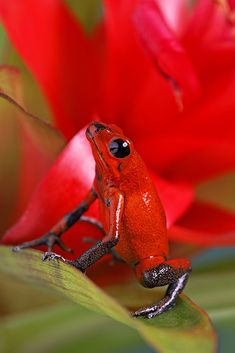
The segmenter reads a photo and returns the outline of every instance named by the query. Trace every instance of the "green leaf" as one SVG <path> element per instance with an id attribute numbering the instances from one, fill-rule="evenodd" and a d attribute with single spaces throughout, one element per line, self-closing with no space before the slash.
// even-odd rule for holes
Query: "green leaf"
<path id="1" fill-rule="evenodd" d="M 49 291 L 44 287 L 40 289 L 39 287 L 27 282 L 20 280 L 16 280 L 16 278 L 8 275 L 8 274 L 0 272 L 0 283 L 5 284 L 1 286 L 0 295 L 0 321 L 2 316 L 5 318 L 12 315 L 16 315 L 30 311 L 34 310 L 40 307 L 50 306 L 60 304 L 69 301 L 63 298 L 54 291 L 53 290 Z"/>
<path id="2" fill-rule="evenodd" d="M 234 259 L 229 260 L 225 260 L 216 264 L 206 266 L 193 273 L 191 282 L 190 280 L 186 289 L 186 293 L 201 306 L 205 309 L 216 324 L 228 319 L 229 318 L 233 318 L 235 322 L 235 270 L 234 272 L 235 264 Z"/>
<path id="3" fill-rule="evenodd" d="M 0 247 L 0 253 L 1 259 L 0 266 L 0 270 L 4 272 L 22 279 L 55 289 L 76 303 L 78 303 L 89 309 L 99 313 L 104 314 L 117 321 L 135 329 L 151 346 L 159 352 L 166 353 L 209 353 L 214 352 L 216 341 L 214 333 L 210 322 L 206 314 L 194 304 L 186 296 L 181 296 L 175 308 L 168 312 L 152 320 L 138 319 L 134 319 L 129 315 L 128 311 L 115 300 L 95 285 L 84 275 L 74 268 L 58 261 L 41 263 L 41 253 L 34 251 L 23 251 L 19 253 L 12 253 L 10 249 L 6 247 Z"/>
<path id="4" fill-rule="evenodd" d="M 214 324 L 219 337 L 220 353 L 233 353 L 235 344 L 235 335 L 234 337 L 235 327 L 235 263 L 234 254 L 233 256 L 231 247 L 227 253 L 227 257 L 222 257 L 223 261 L 221 261 L 221 255 L 218 262 L 218 253 L 219 249 L 215 253 L 217 256 L 217 261 L 211 262 L 211 256 L 209 263 L 200 263 L 200 269 L 194 271 L 186 289 L 186 293 L 201 306 L 207 311 Z"/>
<path id="5" fill-rule="evenodd" d="M 0 340 L 3 344 L 3 348 L 0 352 L 15 353 L 27 353 L 31 352 L 44 353 L 77 353 L 79 348 L 79 352 L 85 352 L 108 353 L 111 351 L 123 351 L 123 347 L 130 349 L 132 348 L 143 347 L 143 343 L 135 331 L 124 326 L 106 317 L 97 314 L 72 303 L 67 303 L 32 311 L 25 314 L 11 316 L 6 318 L 0 322 L 0 332 L 4 332 L 4 337 Z M 34 346 L 37 341 L 37 347 Z"/>

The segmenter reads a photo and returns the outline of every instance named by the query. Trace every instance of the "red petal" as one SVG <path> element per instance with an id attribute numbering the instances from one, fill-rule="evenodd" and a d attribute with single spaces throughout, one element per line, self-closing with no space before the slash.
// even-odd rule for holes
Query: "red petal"
<path id="1" fill-rule="evenodd" d="M 180 119 L 180 115 L 181 115 L 175 102 L 174 96 L 172 95 L 171 88 L 167 81 L 161 77 L 158 71 L 157 71 L 153 65 L 151 71 L 145 74 L 145 81 L 144 79 L 135 99 L 135 103 L 131 108 L 129 106 L 128 117 L 124 123 L 125 125 L 125 130 L 135 143 L 138 149 L 137 137 L 141 138 L 144 136 L 153 137 L 156 141 L 163 131 L 168 130 L 176 120 Z"/>
<path id="2" fill-rule="evenodd" d="M 153 170 L 165 178 L 172 181 L 178 181 L 192 183 L 198 183 L 220 174 L 233 170 L 235 166 L 235 145 L 233 141 L 229 141 L 217 139 L 207 139 L 191 137 L 191 138 L 185 137 L 186 135 L 176 137 L 174 136 L 168 136 L 164 138 L 157 138 L 159 139 L 150 138 L 137 141 L 138 148 L 144 160 L 151 168 Z M 159 150 L 158 154 L 154 153 Z"/>
<path id="3" fill-rule="evenodd" d="M 233 0 L 228 0 L 228 3 L 232 11 L 233 9 L 234 11 L 235 5 L 235 1 Z"/>
<path id="4" fill-rule="evenodd" d="M 234 118 L 235 110 L 234 94 L 235 86 L 235 76 L 230 73 L 222 78 L 213 81 L 210 86 L 210 90 L 204 94 L 204 97 L 200 104 L 190 112 L 186 112 L 172 120 L 164 134 L 159 133 L 157 139 L 154 135 L 147 138 L 136 139 L 135 143 L 145 161 L 154 171 L 163 176 L 172 180 L 181 180 L 196 183 L 217 175 L 233 170 L 235 166 L 235 122 Z"/>
<path id="5" fill-rule="evenodd" d="M 235 214 L 231 212 L 216 207 L 209 204 L 199 202 L 195 202 L 185 215 L 169 230 L 170 239 L 181 242 L 201 245 L 202 246 L 226 246 L 235 244 Z"/>
<path id="6" fill-rule="evenodd" d="M 187 54 L 167 24 L 157 4 L 154 0 L 143 0 L 136 9 L 134 20 L 135 20 L 135 26 L 141 40 L 157 66 L 166 78 L 170 79 L 177 96 L 180 93 L 184 98 L 184 103 L 195 98 L 199 92 L 199 82 L 192 65 Z"/>
<path id="7" fill-rule="evenodd" d="M 196 4 L 194 11 L 186 32 L 182 40 L 185 46 L 189 52 L 194 65 L 197 69 L 202 80 L 212 80 L 217 76 L 224 71 L 234 67 L 235 54 L 234 39 L 234 21 L 232 18 L 232 14 L 227 2 L 223 1 L 199 0 Z"/>
<path id="8" fill-rule="evenodd" d="M 21 124 L 19 129 L 20 133 L 20 140 L 21 144 L 20 149 L 21 156 L 20 172 L 18 176 L 18 192 L 15 212 L 12 217 L 12 220 L 16 221 L 22 213 L 26 206 L 33 192 L 40 181 L 49 169 L 56 157 L 64 146 L 63 138 L 52 128 L 47 128 L 47 125 L 43 126 L 31 126 L 31 132 L 27 124 L 32 123 L 27 115 L 22 115 L 20 120 Z M 49 140 L 51 145 L 53 147 L 51 151 L 50 148 L 44 149 L 42 147 L 44 143 Z M 40 127 L 43 133 L 36 137 L 36 135 Z M 40 139 L 38 145 L 37 139 Z"/>
<path id="9" fill-rule="evenodd" d="M 167 226 L 168 228 L 172 226 L 186 211 L 191 205 L 195 197 L 195 194 L 193 189 L 190 185 L 182 183 L 171 183 L 159 177 L 152 173 L 151 172 L 151 176 L 154 182 L 165 211 L 167 220 Z"/>
<path id="10" fill-rule="evenodd" d="M 161 0 L 157 0 L 157 3 L 168 24 L 172 30 L 176 33 L 178 38 L 184 30 L 187 25 L 190 18 L 190 14 L 189 7 L 186 1 L 184 0 L 167 0 L 169 1 Z"/>
<path id="11" fill-rule="evenodd" d="M 198 0 L 194 9 L 192 17 L 188 26 L 187 32 L 185 38 L 185 40 L 191 41 L 191 46 L 194 45 L 192 41 L 193 40 L 199 41 L 209 46 L 214 41 L 223 39 L 224 40 L 229 38 L 232 39 L 232 33 L 230 24 L 228 20 L 225 8 L 226 6 L 225 1 L 223 4 L 218 1 L 204 0 Z"/>
<path id="12" fill-rule="evenodd" d="M 58 126 L 68 138 L 75 134 L 90 118 L 90 114 L 94 112 L 97 90 L 96 63 L 91 43 L 86 37 L 82 29 L 62 1 L 58 0 L 42 0 L 38 1 L 30 0 L 13 0 L 9 2 L 1 0 L 0 5 L 1 18 L 8 33 L 15 46 L 39 82 L 53 110 Z"/>
<path id="13" fill-rule="evenodd" d="M 116 122 L 125 129 L 126 125 L 128 126 L 127 118 L 130 108 L 136 104 L 136 95 L 141 88 L 147 72 L 151 69 L 151 64 L 147 59 L 136 37 L 131 16 L 137 0 L 105 0 L 105 15 L 104 19 L 107 38 L 107 48 L 105 70 L 103 80 L 103 94 L 100 109 L 100 114 L 105 120 L 109 119 Z"/>
<path id="14" fill-rule="evenodd" d="M 36 238 L 46 232 L 65 214 L 78 205 L 92 185 L 94 176 L 94 163 L 89 144 L 85 137 L 84 130 L 81 130 L 69 143 L 56 161 L 34 193 L 25 212 L 17 224 L 8 231 L 2 241 L 7 244 L 15 244 Z M 82 236 L 88 236 L 97 237 L 100 233 L 93 227 L 82 222 L 74 227 L 64 235 L 65 242 L 75 250 L 75 255 L 82 252 L 89 245 L 82 243 Z M 96 209 L 92 207 L 88 214 L 94 216 L 98 215 Z"/>

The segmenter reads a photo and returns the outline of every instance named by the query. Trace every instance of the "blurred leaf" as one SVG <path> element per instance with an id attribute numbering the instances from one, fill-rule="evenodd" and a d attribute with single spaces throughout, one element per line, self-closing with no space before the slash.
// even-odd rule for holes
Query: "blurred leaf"
<path id="1" fill-rule="evenodd" d="M 235 173 L 225 175 L 221 176 L 212 180 L 207 181 L 201 184 L 197 188 L 197 195 L 200 200 L 204 201 L 208 201 L 223 207 L 230 209 L 231 211 L 235 211 L 235 190 L 234 186 L 235 178 Z"/>
<path id="2" fill-rule="evenodd" d="M 56 261 L 49 263 L 41 263 L 41 253 L 34 251 L 23 251 L 19 253 L 12 253 L 10 249 L 6 247 L 1 247 L 0 253 L 1 259 L 0 266 L 0 270 L 4 272 L 22 279 L 55 289 L 60 292 L 73 301 L 82 305 L 91 310 L 107 315 L 115 320 L 135 329 L 151 345 L 160 352 L 167 353 L 201 352 L 205 353 L 213 352 L 215 347 L 215 338 L 213 330 L 206 314 L 188 299 L 184 296 L 179 299 L 178 304 L 174 309 L 153 320 L 137 319 L 131 318 L 128 312 L 113 299 L 92 283 L 88 278 L 72 267 L 60 262 Z"/>
<path id="3" fill-rule="evenodd" d="M 14 67 L 5 65 L 0 68 L 0 98 L 1 118 L 7 127 L 11 121 L 10 128 L 2 132 L 2 142 L 0 145 L 0 149 L 5 148 L 10 143 L 16 156 L 11 153 L 6 153 L 10 158 L 2 158 L 2 163 L 6 165 L 5 169 L 7 172 L 1 174 L 5 180 L 1 180 L 1 185 L 4 189 L 3 191 L 6 195 L 2 201 L 2 212 L 2 219 L 9 221 L 2 225 L 2 229 L 9 228 L 9 223 L 14 223 L 19 216 L 26 205 L 31 194 L 37 184 L 46 172 L 65 144 L 64 140 L 59 132 L 48 123 L 29 113 L 24 109 L 23 100 L 23 95 L 20 71 Z M 6 207 L 11 205 L 10 216 L 10 221 L 4 214 L 9 208 Z M 14 200 L 7 195 L 14 195 Z M 8 172 L 9 178 L 4 177 Z M 11 168 L 15 168 L 13 173 Z M 10 185 L 14 182 L 14 187 Z"/>
<path id="4" fill-rule="evenodd" d="M 6 35 L 3 27 L 0 23 L 0 60 L 1 60 L 4 54 L 5 45 L 6 41 Z"/>
<path id="5" fill-rule="evenodd" d="M 9 220 L 13 205 L 16 199 L 17 185 L 19 169 L 19 161 L 20 155 L 19 150 L 19 128 L 16 121 L 13 117 L 13 109 L 0 98 L 0 209 L 1 213 L 0 224 L 0 235 L 9 225 Z M 15 88 L 14 83 L 10 80 L 5 67 L 0 67 L 0 91 L 4 86 L 9 93 L 13 93 Z M 17 75 L 17 71 L 14 70 L 14 74 Z"/>
<path id="6" fill-rule="evenodd" d="M 217 261 L 202 264 L 200 262 L 200 268 L 192 273 L 192 277 L 186 288 L 186 293 L 198 304 L 204 308 L 212 319 L 219 337 L 219 353 L 234 353 L 235 339 L 234 333 L 235 331 L 235 261 L 234 254 L 231 258 L 231 251 L 229 251 L 227 259 L 225 258 L 221 261 Z"/>
<path id="7" fill-rule="evenodd" d="M 235 257 L 235 247 L 219 247 L 217 248 L 201 249 L 201 252 L 193 256 L 192 261 L 192 265 L 194 270 L 198 271 L 206 271 L 219 268 L 219 269 L 223 268 L 227 269 L 228 263 L 231 263 Z"/>
<path id="8" fill-rule="evenodd" d="M 24 108 L 23 103 L 23 94 L 21 80 L 21 76 L 19 70 L 14 67 L 10 66 L 5 66 L 0 68 L 0 92 L 1 104 L 3 104 L 3 101 L 8 104 L 13 108 L 14 116 L 20 119 L 19 121 L 22 126 L 25 127 L 31 136 L 32 140 L 39 150 L 45 154 L 49 158 L 54 159 L 57 155 L 60 150 L 64 147 L 65 142 L 60 132 L 47 122 L 38 117 L 33 115 Z"/>
<path id="9" fill-rule="evenodd" d="M 89 352 L 103 353 L 122 351 L 124 347 L 129 350 L 134 347 L 143 347 L 143 343 L 135 331 L 128 328 L 108 318 L 87 310 L 77 305 L 69 303 L 62 305 L 30 312 L 26 314 L 13 316 L 6 319 L 0 323 L 1 331 L 5 333 L 3 337 L 4 347 L 2 353 L 65 353 Z"/>
<path id="10" fill-rule="evenodd" d="M 216 329 L 219 335 L 219 339 L 220 353 L 234 353 L 235 342 L 235 338 L 234 334 L 235 330 L 235 310 L 229 310 L 228 309 L 226 317 L 224 314 L 223 318 L 220 316 L 219 320 L 215 318 L 216 325 Z"/>
<path id="11" fill-rule="evenodd" d="M 3 53 L 0 58 L 1 64 L 16 67 L 20 71 L 22 80 L 22 85 L 24 88 L 24 96 L 25 106 L 27 106 L 28 110 L 41 118 L 47 121 L 52 121 L 52 117 L 51 114 L 50 109 L 46 101 L 43 93 L 41 89 L 33 76 L 12 45 L 6 33 L 5 36 L 5 41 L 3 49 Z"/>
<path id="12" fill-rule="evenodd" d="M 54 291 L 50 291 L 46 288 L 38 288 L 31 284 L 17 279 L 0 272 L 0 283 L 2 283 L 0 294 L 0 319 L 5 318 L 10 315 L 14 314 L 25 313 L 31 310 L 44 306 L 48 307 L 53 306 L 59 303 L 63 303 L 67 301 L 60 295 L 59 295 Z"/>
<path id="13" fill-rule="evenodd" d="M 101 16 L 102 12 L 102 5 L 101 0 L 82 0 L 76 1 L 70 0 L 66 0 L 66 2 L 70 8 L 78 18 L 88 33 L 92 31 L 99 20 Z"/>
<path id="14" fill-rule="evenodd" d="M 230 317 L 235 318 L 235 263 L 234 259 L 228 259 L 228 261 L 219 262 L 216 264 L 206 265 L 192 274 L 192 280 L 188 282 L 186 289 L 186 293 L 201 306 L 206 310 L 215 323 L 225 320 Z"/>

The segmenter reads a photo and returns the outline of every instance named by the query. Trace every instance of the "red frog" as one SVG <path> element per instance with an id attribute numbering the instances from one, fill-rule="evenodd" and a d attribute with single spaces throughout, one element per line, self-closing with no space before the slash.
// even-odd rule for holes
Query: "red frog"
<path id="1" fill-rule="evenodd" d="M 100 258 L 113 251 L 132 267 L 140 283 L 144 286 L 150 288 L 169 285 L 164 298 L 154 305 L 135 311 L 132 315 L 136 317 L 141 316 L 148 318 L 154 317 L 171 308 L 176 302 L 178 296 L 184 288 L 191 271 L 190 262 L 184 258 L 167 260 L 168 252 L 168 241 L 165 214 L 156 190 L 143 161 L 135 149 L 132 142 L 125 136 L 120 128 L 114 125 L 109 125 L 93 121 L 86 130 L 86 136 L 90 143 L 96 164 L 96 170 L 95 179 L 92 187 L 85 198 L 76 209 L 64 216 L 48 233 L 33 241 L 24 243 L 13 248 L 15 251 L 25 248 L 44 244 L 48 245 L 48 251 L 44 255 L 44 260 L 59 259 L 75 267 L 84 273 L 89 266 L 96 263 Z M 104 231 L 104 237 L 74 261 L 68 260 L 57 254 L 51 252 L 53 245 L 58 244 L 63 250 L 68 250 L 61 240 L 61 235 L 76 222 L 80 220 L 91 222 Z M 102 223 L 102 225 L 97 221 L 83 215 L 98 197 Z"/>

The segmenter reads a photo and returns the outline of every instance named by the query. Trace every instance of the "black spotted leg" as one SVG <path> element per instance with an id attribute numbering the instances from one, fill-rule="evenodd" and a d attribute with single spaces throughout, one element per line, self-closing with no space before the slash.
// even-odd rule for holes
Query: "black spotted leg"
<path id="1" fill-rule="evenodd" d="M 37 246 L 42 245 L 46 245 L 48 248 L 48 252 L 51 252 L 54 245 L 56 244 L 62 249 L 68 252 L 73 251 L 70 249 L 62 242 L 61 237 L 63 233 L 67 230 L 79 220 L 80 220 L 84 212 L 86 212 L 97 197 L 97 195 L 93 188 L 91 189 L 86 196 L 82 202 L 73 210 L 62 218 L 49 232 L 39 238 L 32 241 L 26 242 L 13 247 L 13 251 L 19 251 L 19 250 Z"/>
<path id="2" fill-rule="evenodd" d="M 157 303 L 151 306 L 140 309 L 131 314 L 136 317 L 152 318 L 161 314 L 162 313 L 167 311 L 175 305 L 178 297 L 183 290 L 186 284 L 191 271 L 190 262 L 186 259 L 173 259 L 165 262 L 154 268 L 148 270 L 143 273 L 141 282 L 145 287 L 152 288 L 161 286 L 168 285 L 168 287 L 164 298 Z"/>
<path id="3" fill-rule="evenodd" d="M 105 234 L 103 226 L 98 220 L 92 217 L 82 216 L 80 219 L 80 221 L 86 222 L 95 226 L 104 234 Z M 109 265 L 113 265 L 117 262 L 122 262 L 124 261 L 118 254 L 113 247 L 109 251 L 110 255 L 112 256 L 112 260 L 110 261 Z M 98 240 L 91 237 L 84 237 L 83 240 L 86 243 L 91 243 L 96 244 Z"/>
<path id="4" fill-rule="evenodd" d="M 110 226 L 108 234 L 104 238 L 82 254 L 80 257 L 72 261 L 66 259 L 57 254 L 49 253 L 45 255 L 45 259 L 51 260 L 54 259 L 58 259 L 63 261 L 72 265 L 78 269 L 83 272 L 90 266 L 95 263 L 101 258 L 105 255 L 109 253 L 112 248 L 118 243 L 119 237 L 120 227 L 124 204 L 124 198 L 122 194 L 115 189 L 112 189 L 109 197 L 110 201 L 109 211 L 110 213 Z"/>

